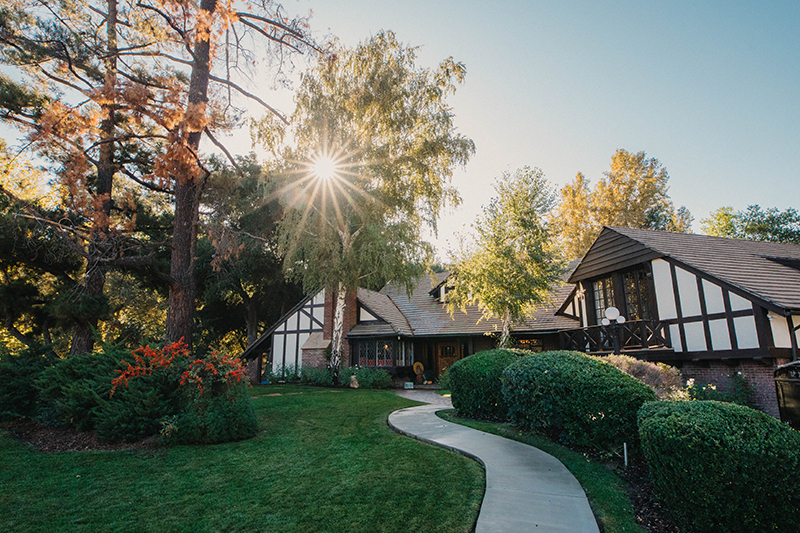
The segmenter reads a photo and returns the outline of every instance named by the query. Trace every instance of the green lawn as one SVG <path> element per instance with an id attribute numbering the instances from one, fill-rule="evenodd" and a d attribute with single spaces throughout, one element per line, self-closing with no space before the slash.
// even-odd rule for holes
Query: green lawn
<path id="1" fill-rule="evenodd" d="M 415 404 L 399 397 L 392 391 L 341 390 L 288 386 L 258 386 L 251 389 L 262 430 L 257 437 L 243 442 L 200 447 L 182 446 L 146 451 L 40 453 L 0 432 L 0 531 L 254 531 L 295 532 L 468 531 L 474 523 L 483 493 L 484 475 L 479 464 L 462 456 L 391 432 L 385 421 L 390 411 Z"/>
<path id="2" fill-rule="evenodd" d="M 617 476 L 605 465 L 588 459 L 583 454 L 557 444 L 542 436 L 523 432 L 509 424 L 486 422 L 455 417 L 455 411 L 445 411 L 437 413 L 441 418 L 489 433 L 513 439 L 533 446 L 559 459 L 577 479 L 583 488 L 597 517 L 602 524 L 606 533 L 643 533 L 644 531 L 635 521 L 633 509 L 627 494 L 627 484 Z"/>

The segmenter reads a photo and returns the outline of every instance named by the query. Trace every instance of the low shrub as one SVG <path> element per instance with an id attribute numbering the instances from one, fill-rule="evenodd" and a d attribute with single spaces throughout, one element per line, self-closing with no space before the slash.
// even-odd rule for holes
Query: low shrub
<path id="1" fill-rule="evenodd" d="M 282 365 L 274 368 L 269 373 L 267 379 L 268 383 L 275 383 L 279 382 L 290 383 L 295 383 L 300 381 L 300 373 L 294 365 Z"/>
<path id="2" fill-rule="evenodd" d="M 257 417 L 247 391 L 247 384 L 243 381 L 239 383 L 234 382 L 222 393 L 214 395 L 210 394 L 187 399 L 185 408 L 175 415 L 162 419 L 161 435 L 169 444 L 193 444 L 198 443 L 211 444 L 241 440 L 254 436 L 258 430 Z"/>
<path id="3" fill-rule="evenodd" d="M 612 365 L 649 386 L 653 389 L 658 399 L 671 399 L 680 394 L 683 384 L 681 374 L 677 368 L 661 363 L 648 362 L 624 355 L 607 355 L 597 359 Z"/>
<path id="4" fill-rule="evenodd" d="M 135 351 L 135 364 L 131 365 L 114 380 L 115 387 L 124 383 L 127 387 L 132 378 L 153 375 L 153 370 L 162 368 L 172 375 L 166 382 L 177 386 L 173 394 L 178 411 L 159 420 L 162 424 L 161 434 L 167 442 L 172 444 L 219 443 L 253 437 L 257 431 L 257 419 L 247 391 L 248 382 L 245 378 L 245 369 L 240 359 L 213 351 L 201 356 L 191 357 L 181 343 L 174 343 L 158 350 L 153 350 L 148 347 Z M 180 371 L 179 377 L 174 376 Z"/>
<path id="5" fill-rule="evenodd" d="M 510 350 L 497 349 L 477 353 L 462 359 L 453 364 L 446 373 L 447 386 L 451 392 L 451 398 L 454 408 L 458 410 L 459 415 L 471 418 L 491 420 L 506 420 L 508 416 L 508 406 L 503 396 L 502 389 L 502 378 L 504 369 L 518 359 L 521 355 L 530 352 L 525 352 Z"/>
<path id="6" fill-rule="evenodd" d="M 503 395 L 508 405 L 511 422 L 525 429 L 542 431 L 566 444 L 610 450 L 637 438 L 636 415 L 642 404 L 656 399 L 652 389 L 609 364 L 578 352 L 554 351 L 528 355 L 519 359 L 506 368 L 503 374 Z"/>
<path id="7" fill-rule="evenodd" d="M 38 399 L 39 395 L 36 381 L 48 366 L 52 366 L 52 353 L 49 349 L 41 348 L 26 348 L 16 355 L 8 354 L 3 354 L 0 360 L 0 420 L 4 420 L 19 418 L 31 418 L 37 415 L 38 409 Z"/>
<path id="8" fill-rule="evenodd" d="M 41 397 L 49 404 L 54 422 L 73 426 L 81 431 L 96 429 L 99 438 L 111 441 L 131 441 L 162 433 L 169 443 L 217 443 L 253 436 L 257 430 L 257 420 L 246 389 L 245 369 L 239 359 L 214 352 L 202 355 L 190 355 L 182 343 L 173 343 L 160 348 L 142 347 L 132 352 L 111 347 L 86 355 L 72 356 L 43 371 L 37 381 Z M 164 432 L 164 426 L 172 429 Z"/>
<path id="9" fill-rule="evenodd" d="M 104 400 L 108 399 L 112 389 L 112 380 L 115 370 L 121 370 L 121 359 L 131 352 L 112 346 L 104 346 L 99 350 L 89 354 L 73 355 L 58 361 L 51 367 L 45 369 L 36 380 L 42 406 L 41 416 L 45 422 L 71 426 L 81 431 L 94 430 Z"/>
<path id="10" fill-rule="evenodd" d="M 351 376 L 355 376 L 359 388 L 374 389 L 382 389 L 391 388 L 393 384 L 391 376 L 386 370 L 369 367 L 341 367 L 339 372 L 341 383 L 345 387 L 351 385 Z"/>
<path id="11" fill-rule="evenodd" d="M 723 531 L 730 533 L 748 533 L 756 531 L 796 532 L 800 506 L 797 473 L 800 469 L 800 433 L 764 413 L 743 406 L 713 401 L 693 401 L 689 402 L 657 402 L 645 404 L 639 412 L 639 429 L 642 447 L 648 462 L 656 491 L 666 503 L 681 531 L 688 533 Z"/>
<path id="12" fill-rule="evenodd" d="M 728 380 L 727 387 L 721 388 L 713 384 L 707 384 L 703 385 L 699 384 L 693 379 L 689 379 L 686 384 L 685 392 L 688 400 L 712 401 L 716 401 L 736 404 L 751 407 L 755 406 L 754 402 L 755 390 L 745 379 L 741 372 L 733 372 Z"/>
<path id="13" fill-rule="evenodd" d="M 333 381 L 332 372 L 327 368 L 318 368 L 305 366 L 301 368 L 299 379 L 301 384 L 319 386 L 331 386 Z"/>

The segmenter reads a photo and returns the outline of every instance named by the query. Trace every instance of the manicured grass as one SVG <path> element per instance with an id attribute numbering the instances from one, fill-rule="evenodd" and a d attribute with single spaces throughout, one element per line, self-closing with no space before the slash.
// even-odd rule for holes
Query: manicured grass
<path id="1" fill-rule="evenodd" d="M 617 476 L 605 465 L 589 459 L 583 454 L 557 444 L 542 436 L 530 433 L 522 432 L 509 424 L 486 422 L 456 417 L 454 410 L 437 412 L 440 417 L 449 421 L 489 433 L 516 440 L 533 446 L 557 458 L 568 468 L 582 486 L 598 519 L 602 524 L 606 533 L 644 533 L 643 529 L 636 523 L 632 506 L 627 495 L 627 484 Z"/>
<path id="2" fill-rule="evenodd" d="M 262 431 L 252 440 L 212 446 L 180 446 L 147 451 L 41 453 L 0 434 L 0 531 L 160 531 L 363 532 L 392 531 L 467 532 L 475 522 L 484 487 L 484 474 L 479 464 L 454 453 L 393 433 L 385 421 L 390 411 L 416 404 L 387 391 L 347 390 L 272 385 L 251 388 Z"/>

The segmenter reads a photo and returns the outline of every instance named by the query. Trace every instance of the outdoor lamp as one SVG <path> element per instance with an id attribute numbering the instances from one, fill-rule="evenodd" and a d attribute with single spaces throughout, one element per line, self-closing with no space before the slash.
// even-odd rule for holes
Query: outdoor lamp
<path id="1" fill-rule="evenodd" d="M 602 326 L 608 326 L 613 324 L 612 333 L 612 337 L 614 348 L 614 353 L 618 355 L 620 352 L 620 342 L 618 336 L 617 327 L 625 322 L 625 317 L 621 316 L 620 312 L 617 308 L 612 306 L 605 310 L 605 318 L 602 319 Z"/>

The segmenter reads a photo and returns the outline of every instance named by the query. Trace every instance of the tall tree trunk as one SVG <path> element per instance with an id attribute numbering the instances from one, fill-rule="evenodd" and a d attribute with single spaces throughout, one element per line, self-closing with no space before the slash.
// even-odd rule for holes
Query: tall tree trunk
<path id="1" fill-rule="evenodd" d="M 510 333 L 511 335 L 511 321 L 512 323 L 510 312 L 506 310 L 502 319 L 502 331 L 500 340 L 497 346 L 502 349 L 509 347 L 511 340 Z"/>
<path id="2" fill-rule="evenodd" d="M 174 193 L 175 209 L 170 273 L 172 280 L 170 287 L 168 312 L 166 326 L 166 342 L 175 342 L 183 339 L 190 351 L 193 346 L 193 335 L 196 283 L 194 274 L 201 185 L 195 173 L 189 173 L 175 177 Z M 194 57 L 190 82 L 187 109 L 193 111 L 200 110 L 205 116 L 205 106 L 208 101 L 208 91 L 211 63 L 209 38 L 200 36 L 195 43 L 193 53 Z M 192 131 L 187 135 L 186 142 L 189 149 L 197 154 L 202 134 L 202 128 L 198 131 Z M 201 0 L 200 9 L 209 13 L 209 18 L 217 8 L 217 0 Z"/>
<path id="3" fill-rule="evenodd" d="M 247 338 L 247 345 L 250 346 L 259 338 L 258 329 L 258 306 L 255 298 L 247 296 L 244 300 L 245 304 L 246 314 Z"/>
<path id="4" fill-rule="evenodd" d="M 108 12 L 106 21 L 107 33 L 107 45 L 102 102 L 101 106 L 103 118 L 100 125 L 100 143 L 97 173 L 97 189 L 95 195 L 100 201 L 99 210 L 95 215 L 84 280 L 79 289 L 82 293 L 79 298 L 87 300 L 90 306 L 100 305 L 103 297 L 107 268 L 102 260 L 109 250 L 109 234 L 113 187 L 115 147 L 115 130 L 117 67 L 117 0 L 107 0 Z M 90 353 L 94 345 L 94 334 L 98 321 L 97 314 L 92 312 L 91 316 L 78 322 L 74 329 L 70 351 L 71 355 Z"/>
<path id="5" fill-rule="evenodd" d="M 342 355 L 342 350 L 344 331 L 344 309 L 346 302 L 346 287 L 339 281 L 336 295 L 334 313 L 334 318 L 332 332 L 332 344 L 330 364 L 331 369 L 334 375 L 334 381 L 338 383 L 339 370 L 341 365 Z"/>

